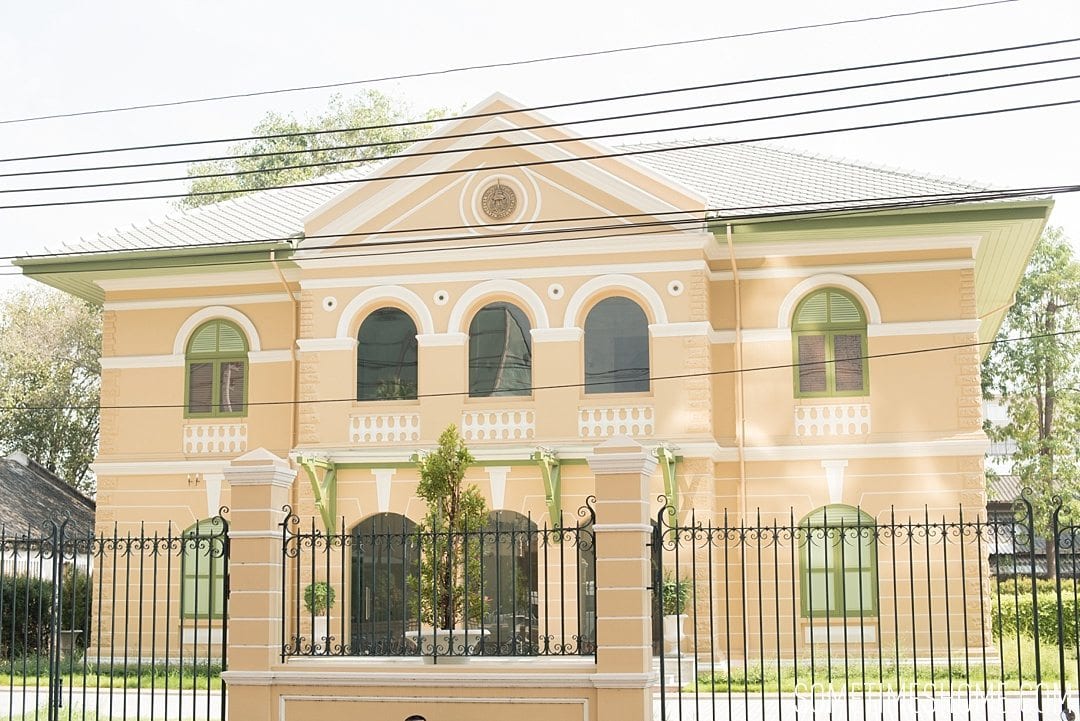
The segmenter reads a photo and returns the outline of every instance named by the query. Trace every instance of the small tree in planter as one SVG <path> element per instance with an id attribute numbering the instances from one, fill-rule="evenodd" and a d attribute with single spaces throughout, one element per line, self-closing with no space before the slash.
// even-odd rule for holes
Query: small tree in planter
<path id="1" fill-rule="evenodd" d="M 309 584 L 305 589 L 303 600 L 306 609 L 312 614 L 317 616 L 325 614 L 328 610 L 332 608 L 335 602 L 335 590 L 328 582 L 322 581 Z"/>
<path id="2" fill-rule="evenodd" d="M 672 654 L 678 651 L 683 633 L 683 619 L 687 618 L 684 612 L 691 593 L 691 581 L 686 578 L 680 578 L 669 571 L 665 573 L 661 585 L 661 606 L 664 628 L 665 654 Z"/>
<path id="3" fill-rule="evenodd" d="M 464 485 L 464 476 L 474 459 L 454 425 L 449 425 L 440 436 L 438 448 L 420 459 L 418 495 L 427 503 L 427 512 L 417 529 L 421 542 L 420 577 L 413 598 L 418 605 L 421 620 L 437 629 L 453 631 L 461 620 L 467 629 L 477 627 L 484 613 L 481 580 L 482 549 L 480 535 L 486 520 L 486 503 L 475 484 Z"/>

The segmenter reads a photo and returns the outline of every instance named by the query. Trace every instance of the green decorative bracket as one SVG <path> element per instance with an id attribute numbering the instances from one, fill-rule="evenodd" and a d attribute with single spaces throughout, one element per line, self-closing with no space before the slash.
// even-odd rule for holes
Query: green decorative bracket
<path id="1" fill-rule="evenodd" d="M 677 521 L 679 507 L 678 488 L 676 469 L 677 460 L 673 448 L 661 445 L 654 451 L 661 468 L 664 481 L 664 488 L 669 510 L 669 521 L 673 526 Z"/>
<path id="2" fill-rule="evenodd" d="M 532 460 L 538 463 L 545 486 L 546 501 L 552 525 L 556 527 L 561 527 L 562 518 L 561 507 L 561 469 L 560 462 L 555 452 L 545 449 L 539 449 L 532 456 Z"/>
<path id="3" fill-rule="evenodd" d="M 320 513 L 327 534 L 335 534 L 337 517 L 336 508 L 337 493 L 336 484 L 336 466 L 332 461 L 321 459 L 302 457 L 297 458 L 298 464 L 304 469 L 312 487 L 316 507 Z M 319 480 L 319 470 L 323 471 L 322 481 Z"/>

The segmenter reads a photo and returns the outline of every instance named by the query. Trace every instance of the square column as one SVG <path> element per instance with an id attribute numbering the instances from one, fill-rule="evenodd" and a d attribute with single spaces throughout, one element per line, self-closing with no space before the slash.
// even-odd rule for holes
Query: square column
<path id="1" fill-rule="evenodd" d="M 588 460 L 595 477 L 596 512 L 595 535 L 596 539 L 597 669 L 593 684 L 598 688 L 597 721 L 649 721 L 652 717 L 652 694 L 657 681 L 652 674 L 650 578 L 649 544 L 651 540 L 648 491 L 657 460 L 639 444 L 626 436 L 618 436 L 598 446 Z"/>

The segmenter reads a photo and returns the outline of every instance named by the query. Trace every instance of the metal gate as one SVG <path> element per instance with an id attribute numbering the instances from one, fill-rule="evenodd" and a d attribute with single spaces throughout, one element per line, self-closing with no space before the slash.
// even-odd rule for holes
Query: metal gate
<path id="1" fill-rule="evenodd" d="M 925 511 L 915 516 L 889 511 L 874 517 L 857 508 L 830 505 L 803 517 L 757 514 L 748 521 L 729 517 L 673 523 L 669 508 L 659 513 L 650 551 L 662 554 L 652 581 L 655 615 L 664 617 L 657 665 L 661 680 L 657 710 L 661 719 L 738 718 L 968 718 L 1074 718 L 1080 684 L 1080 590 L 1076 550 L 1080 542 L 1080 527 L 1061 520 L 1060 500 L 1044 524 L 1038 523 L 1028 491 L 1007 515 L 973 517 L 960 509 Z"/>
<path id="2" fill-rule="evenodd" d="M 0 717 L 48 720 L 145 718 L 162 719 L 225 719 L 226 690 L 219 676 L 227 660 L 228 541 L 226 520 L 220 514 L 183 530 L 167 527 L 152 532 L 144 526 L 95 535 L 70 533 L 66 520 L 21 532 L 0 528 Z"/>

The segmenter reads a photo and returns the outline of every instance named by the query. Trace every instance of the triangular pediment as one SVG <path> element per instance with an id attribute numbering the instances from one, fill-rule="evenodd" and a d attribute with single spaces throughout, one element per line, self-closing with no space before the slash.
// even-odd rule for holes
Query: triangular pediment
<path id="1" fill-rule="evenodd" d="M 504 237 L 509 234 L 581 229 L 584 236 L 642 225 L 650 234 L 701 229 L 691 224 L 703 218 L 706 200 L 695 192 L 594 141 L 590 141 L 499 93 L 450 121 L 308 215 L 305 221 L 305 248 L 426 238 Z"/>

